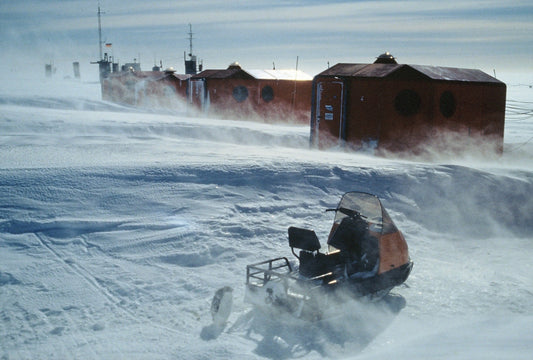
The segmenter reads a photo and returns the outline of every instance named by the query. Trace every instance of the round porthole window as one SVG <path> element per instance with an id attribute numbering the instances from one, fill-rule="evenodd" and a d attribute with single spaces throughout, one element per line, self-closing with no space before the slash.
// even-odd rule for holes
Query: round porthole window
<path id="1" fill-rule="evenodd" d="M 446 91 L 444 92 L 443 92 L 440 98 L 440 110 L 441 114 L 447 118 L 448 118 L 454 115 L 456 108 L 456 103 L 455 99 L 453 95 L 450 91 Z"/>
<path id="2" fill-rule="evenodd" d="M 248 95 L 248 91 L 246 87 L 241 85 L 242 86 L 238 86 L 234 87 L 233 92 L 233 96 L 237 102 L 242 102 L 247 99 Z"/>
<path id="3" fill-rule="evenodd" d="M 271 86 L 267 85 L 268 86 L 264 86 L 261 91 L 261 96 L 264 101 L 268 103 L 269 102 L 273 100 L 274 96 L 273 88 Z"/>
<path id="4" fill-rule="evenodd" d="M 419 112 L 421 103 L 421 99 L 417 92 L 413 90 L 406 89 L 399 92 L 396 97 L 394 103 L 396 111 L 400 114 L 404 116 L 410 116 L 414 115 Z"/>

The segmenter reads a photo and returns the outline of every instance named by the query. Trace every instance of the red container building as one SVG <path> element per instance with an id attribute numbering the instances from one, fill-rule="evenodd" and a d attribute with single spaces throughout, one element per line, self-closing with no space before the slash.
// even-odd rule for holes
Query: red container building
<path id="1" fill-rule="evenodd" d="M 501 153 L 503 146 L 506 92 L 506 84 L 479 70 L 431 66 L 397 64 L 391 54 L 385 52 L 372 64 L 352 64 L 340 63 L 316 75 L 313 82 L 311 117 L 311 143 L 321 148 L 344 145 L 354 149 L 372 148 L 386 151 L 418 153 L 428 146 L 438 150 L 457 150 L 470 146 L 484 146 Z"/>
<path id="2" fill-rule="evenodd" d="M 191 77 L 189 91 L 189 103 L 205 114 L 234 119 L 252 119 L 270 122 L 286 122 L 309 123 L 312 77 L 301 71 L 291 70 L 243 70 L 237 62 L 222 70 L 205 70 Z"/>

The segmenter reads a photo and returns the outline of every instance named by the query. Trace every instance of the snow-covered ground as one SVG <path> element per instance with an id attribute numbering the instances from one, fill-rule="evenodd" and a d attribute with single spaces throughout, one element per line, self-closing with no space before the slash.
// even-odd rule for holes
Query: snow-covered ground
<path id="1" fill-rule="evenodd" d="M 439 159 L 433 162 L 388 159 L 339 151 L 320 151 L 308 149 L 309 127 L 276 125 L 189 117 L 183 113 L 163 114 L 139 111 L 100 101 L 99 85 L 95 82 L 30 77 L 19 79 L 7 72 L 0 84 L 0 347 L 2 359 L 285 359 L 289 358 L 406 359 L 530 359 L 533 351 L 533 162 L 532 78 L 508 83 L 508 100 L 513 106 L 506 123 L 505 152 L 501 158 L 487 160 L 474 156 Z M 343 193 L 354 189 L 378 194 L 408 241 L 414 269 L 406 284 L 393 291 L 407 302 L 398 314 L 376 304 L 348 303 L 345 317 L 328 328 L 261 316 L 243 302 L 246 264 L 277 256 L 291 256 L 286 233 L 289 225 L 313 228 L 324 243 L 333 217 L 323 209 L 335 206 Z M 215 290 L 225 285 L 234 287 L 234 308 L 226 327 L 221 333 L 211 331 L 210 303 Z"/>

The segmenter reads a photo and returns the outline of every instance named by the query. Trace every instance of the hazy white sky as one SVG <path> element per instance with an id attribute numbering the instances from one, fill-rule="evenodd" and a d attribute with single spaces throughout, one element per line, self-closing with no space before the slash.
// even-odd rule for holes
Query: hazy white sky
<path id="1" fill-rule="evenodd" d="M 486 72 L 515 70 L 525 72 L 533 72 L 533 0 L 483 0 L 343 1 L 289 0 L 201 0 L 189 1 L 101 0 L 103 40 L 112 44 L 112 54 L 122 63 L 139 57 L 145 70 L 161 59 L 164 66 L 173 66 L 183 73 L 183 52 L 188 49 L 187 31 L 189 22 L 193 25 L 195 53 L 203 60 L 204 68 L 226 68 L 232 61 L 238 61 L 246 68 L 271 68 L 274 61 L 277 68 L 294 68 L 298 56 L 300 69 L 313 75 L 339 62 L 370 63 L 381 53 L 389 51 L 402 63 L 478 68 Z M 2 0 L 0 4 L 0 41 L 3 57 L 18 58 L 25 65 L 79 61 L 84 64 L 98 59 L 97 0 Z"/>

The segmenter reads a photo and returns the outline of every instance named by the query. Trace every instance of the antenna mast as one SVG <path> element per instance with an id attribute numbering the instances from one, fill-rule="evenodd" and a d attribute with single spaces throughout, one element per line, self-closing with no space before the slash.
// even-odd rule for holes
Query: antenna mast
<path id="1" fill-rule="evenodd" d="M 188 36 L 189 34 L 189 39 L 190 47 L 189 56 L 192 56 L 193 54 L 193 44 L 192 40 L 193 40 L 192 26 L 193 25 L 189 24 L 189 31 Z"/>
<path id="2" fill-rule="evenodd" d="M 103 12 L 101 11 L 99 1 L 98 4 L 98 13 L 97 11 L 98 19 L 98 25 L 99 47 L 99 52 L 100 60 L 95 62 L 91 62 L 91 64 L 99 64 L 99 69 L 100 83 L 105 78 L 111 73 L 111 66 L 112 62 L 108 58 L 106 53 L 104 59 L 102 47 L 103 42 L 102 42 L 101 19 L 101 15 Z"/>
<path id="3" fill-rule="evenodd" d="M 193 53 L 193 46 L 192 42 L 193 38 L 192 26 L 193 25 L 189 24 L 189 33 L 188 31 L 189 39 L 189 51 L 188 56 L 187 58 L 185 50 L 184 53 L 185 72 L 186 74 L 190 74 L 192 75 L 197 74 L 197 58 Z M 200 70 L 201 72 L 201 67 Z"/>
<path id="4" fill-rule="evenodd" d="M 102 43 L 101 23 L 101 15 L 102 13 L 100 8 L 100 4 L 98 2 L 98 13 L 97 11 L 98 19 L 98 25 L 99 43 L 99 55 L 101 60 L 103 60 Z"/>

